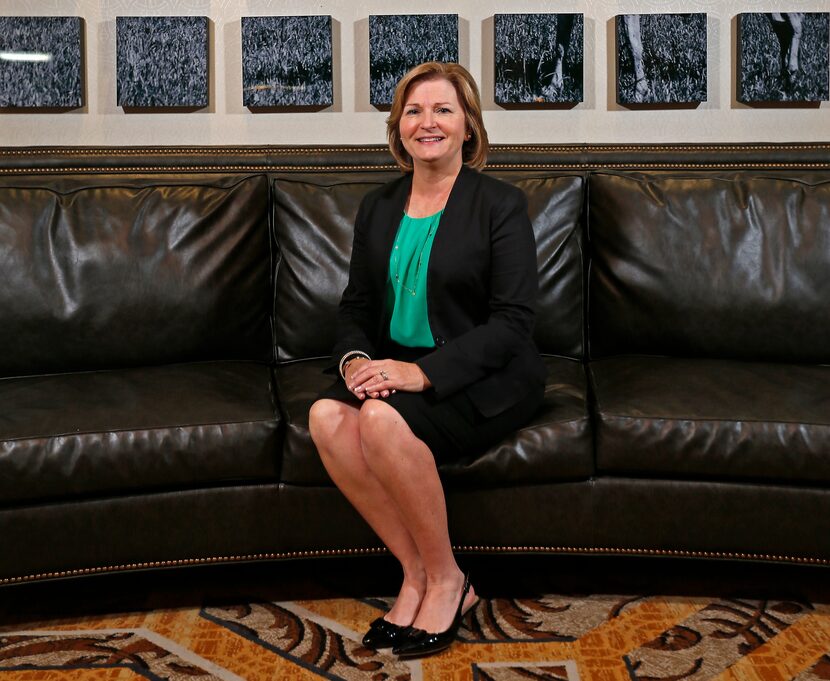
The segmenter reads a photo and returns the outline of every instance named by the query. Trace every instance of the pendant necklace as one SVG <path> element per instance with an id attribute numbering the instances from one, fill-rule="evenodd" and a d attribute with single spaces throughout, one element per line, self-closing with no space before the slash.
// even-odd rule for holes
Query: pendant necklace
<path id="1" fill-rule="evenodd" d="M 398 252 L 399 247 L 397 238 L 394 247 L 396 254 L 396 259 L 394 276 L 397 283 L 407 292 L 412 296 L 416 296 L 417 286 L 419 275 L 422 265 L 423 255 L 425 248 L 436 228 L 441 216 L 443 210 L 434 216 L 420 250 L 412 283 L 412 288 L 408 287 L 404 281 L 400 277 L 399 268 L 400 270 L 400 255 Z"/>

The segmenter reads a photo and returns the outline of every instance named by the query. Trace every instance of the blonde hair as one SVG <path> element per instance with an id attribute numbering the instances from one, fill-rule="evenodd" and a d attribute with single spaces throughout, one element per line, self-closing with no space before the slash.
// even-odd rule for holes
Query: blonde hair
<path id="1" fill-rule="evenodd" d="M 477 170 L 484 166 L 489 149 L 489 141 L 483 122 L 480 98 L 477 86 L 471 74 L 463 67 L 457 63 L 427 62 L 413 68 L 402 77 L 396 87 L 389 117 L 387 119 L 387 137 L 390 151 L 401 169 L 405 172 L 410 172 L 414 169 L 411 157 L 404 147 L 400 135 L 399 125 L 403 114 L 406 97 L 412 86 L 419 82 L 436 79 L 445 79 L 453 85 L 465 114 L 467 132 L 471 137 L 462 144 L 462 162 Z"/>

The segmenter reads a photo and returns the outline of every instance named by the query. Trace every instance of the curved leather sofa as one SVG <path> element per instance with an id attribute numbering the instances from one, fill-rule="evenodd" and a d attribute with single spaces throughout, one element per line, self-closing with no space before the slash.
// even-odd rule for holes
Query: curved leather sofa
<path id="1" fill-rule="evenodd" d="M 330 377 L 321 373 L 334 338 L 333 313 L 346 280 L 353 220 L 361 196 L 398 172 L 380 147 L 76 148 L 0 148 L 0 537 L 0 584 L 119 570 L 208 563 L 380 552 L 378 541 L 330 482 L 307 436 L 307 407 Z M 673 555 L 830 564 L 830 172 L 830 144 L 750 145 L 589 145 L 496 147 L 487 170 L 523 188 L 536 234 L 541 292 L 535 338 L 549 370 L 545 404 L 525 428 L 478 458 L 443 467 L 453 538 L 461 551 Z"/>

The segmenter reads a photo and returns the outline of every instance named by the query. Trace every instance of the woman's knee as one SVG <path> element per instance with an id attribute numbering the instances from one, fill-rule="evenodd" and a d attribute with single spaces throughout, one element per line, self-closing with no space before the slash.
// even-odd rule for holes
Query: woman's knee
<path id="1" fill-rule="evenodd" d="M 402 417 L 393 407 L 380 400 L 374 399 L 365 402 L 361 407 L 359 417 L 360 438 L 366 452 L 382 452 L 393 448 L 405 434 L 401 432 Z"/>
<path id="2" fill-rule="evenodd" d="M 320 399 L 313 403 L 309 411 L 309 432 L 312 439 L 317 446 L 325 445 L 335 434 L 341 423 L 344 415 L 343 410 L 344 405 L 335 400 L 329 399 Z"/>

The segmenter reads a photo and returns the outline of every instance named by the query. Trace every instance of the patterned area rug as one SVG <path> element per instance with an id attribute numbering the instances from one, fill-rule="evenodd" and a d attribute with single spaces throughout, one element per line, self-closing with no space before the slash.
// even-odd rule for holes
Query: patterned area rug
<path id="1" fill-rule="evenodd" d="M 523 598 L 483 598 L 467 616 L 457 642 L 445 653 L 419 661 L 401 662 L 388 651 L 373 652 L 361 646 L 360 637 L 369 624 L 390 602 L 383 598 L 324 598 L 281 600 L 235 596 L 232 601 L 207 594 L 200 603 L 119 612 L 62 616 L 30 622 L 19 614 L 5 619 L 0 629 L 0 680 L 31 681 L 161 679 L 279 679 L 416 680 L 473 679 L 479 681 L 709 679 L 797 679 L 801 681 L 830 679 L 830 604 L 800 598 L 771 600 L 734 597 L 631 595 L 546 595 Z"/>

